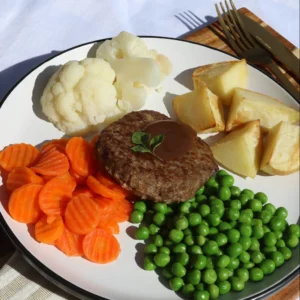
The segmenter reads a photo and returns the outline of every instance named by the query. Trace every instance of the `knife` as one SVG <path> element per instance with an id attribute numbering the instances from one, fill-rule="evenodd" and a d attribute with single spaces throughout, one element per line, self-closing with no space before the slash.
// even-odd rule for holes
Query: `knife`
<path id="1" fill-rule="evenodd" d="M 299 59 L 287 48 L 270 33 L 266 29 L 256 22 L 244 15 L 239 13 L 239 15 L 248 31 L 252 35 L 256 38 L 260 44 L 274 56 L 284 65 L 293 72 L 294 75 L 300 78 L 300 70 Z"/>

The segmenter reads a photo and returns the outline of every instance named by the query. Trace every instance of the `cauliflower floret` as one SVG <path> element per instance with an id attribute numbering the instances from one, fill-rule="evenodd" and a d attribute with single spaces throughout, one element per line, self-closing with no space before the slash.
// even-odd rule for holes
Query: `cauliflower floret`
<path id="1" fill-rule="evenodd" d="M 62 131 L 70 135 L 79 134 L 85 134 L 91 131 L 95 131 L 106 119 L 121 113 L 117 105 L 117 91 L 114 85 L 115 77 L 115 72 L 107 62 L 102 59 L 96 58 L 87 58 L 81 61 L 70 61 L 60 68 L 50 79 L 43 93 L 41 100 L 42 109 L 44 113 L 55 126 Z"/>

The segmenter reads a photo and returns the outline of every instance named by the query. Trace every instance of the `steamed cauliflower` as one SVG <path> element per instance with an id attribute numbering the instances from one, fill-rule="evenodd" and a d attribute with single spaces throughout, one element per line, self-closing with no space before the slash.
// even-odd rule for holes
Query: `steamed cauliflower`
<path id="1" fill-rule="evenodd" d="M 97 50 L 96 56 L 105 60 L 110 63 L 115 72 L 117 77 L 116 82 L 116 87 L 118 91 L 119 99 L 123 100 L 118 102 L 118 106 L 123 110 L 127 111 L 136 110 L 142 107 L 145 102 L 147 95 L 155 89 L 159 88 L 164 78 L 169 75 L 172 69 L 172 64 L 168 58 L 154 50 L 149 50 L 142 39 L 127 32 L 122 32 L 112 40 L 108 40 L 101 44 Z"/>
<path id="2" fill-rule="evenodd" d="M 96 131 L 101 124 L 106 120 L 121 113 L 117 105 L 117 91 L 114 85 L 115 77 L 115 73 L 109 63 L 99 58 L 87 58 L 81 61 L 70 61 L 60 68 L 50 79 L 43 93 L 41 100 L 42 109 L 44 113 L 55 126 L 62 131 L 70 135 L 79 134 L 85 134 L 91 131 Z"/>

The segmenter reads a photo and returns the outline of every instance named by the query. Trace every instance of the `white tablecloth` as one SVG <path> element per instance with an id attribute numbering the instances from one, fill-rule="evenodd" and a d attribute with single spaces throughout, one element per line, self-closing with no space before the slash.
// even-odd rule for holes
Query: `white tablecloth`
<path id="1" fill-rule="evenodd" d="M 205 26 L 216 18 L 214 4 L 218 1 L 208 0 L 0 0 L 0 100 L 17 80 L 32 68 L 56 52 L 82 43 L 113 36 L 124 30 L 140 35 L 152 35 L 172 37 L 181 37 L 196 28 Z M 65 294 L 50 286 L 27 265 L 20 256 L 16 255 L 0 270 L 0 299 L 64 299 Z M 234 0 L 237 8 L 246 7 L 252 11 L 299 48 L 299 0 Z M 186 24 L 180 20 L 185 13 L 190 11 L 201 19 L 203 24 Z"/>

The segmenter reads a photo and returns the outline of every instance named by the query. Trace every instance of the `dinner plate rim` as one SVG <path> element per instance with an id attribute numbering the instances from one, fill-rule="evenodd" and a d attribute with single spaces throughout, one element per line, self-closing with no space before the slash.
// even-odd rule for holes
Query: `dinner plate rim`
<path id="1" fill-rule="evenodd" d="M 24 245 L 20 242 L 3 217 L 2 213 L 0 213 L 0 225 L 12 242 L 16 249 L 25 259 L 28 263 L 49 281 L 69 293 L 81 299 L 87 299 L 110 300 L 108 299 L 85 290 L 65 279 L 60 276 L 47 267 L 29 252 Z M 0 109 L 6 100 L 16 87 L 27 77 L 34 71 L 47 62 L 60 55 L 80 47 L 101 42 L 112 39 L 111 36 L 110 38 L 106 38 L 83 43 L 69 48 L 49 57 L 31 69 L 14 84 L 0 101 Z M 300 264 L 290 274 L 281 281 L 262 291 L 244 298 L 244 300 L 248 300 L 252 299 L 255 300 L 262 299 L 273 294 L 289 284 L 293 280 L 294 280 L 299 273 L 300 269 Z M 181 42 L 193 44 L 208 48 L 225 54 L 239 60 L 239 58 L 222 50 L 200 43 L 176 38 L 160 36 L 141 35 L 140 38 L 175 40 Z M 295 102 L 299 105 L 298 101 L 292 96 L 286 88 L 267 73 L 256 66 L 247 62 L 251 66 L 272 80 L 287 92 Z"/>

